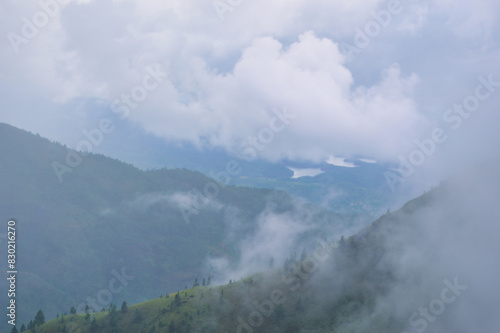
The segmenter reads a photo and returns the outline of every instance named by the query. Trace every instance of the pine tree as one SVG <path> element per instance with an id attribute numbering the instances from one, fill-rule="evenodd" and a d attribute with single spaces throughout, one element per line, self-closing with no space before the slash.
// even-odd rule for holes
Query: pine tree
<path id="1" fill-rule="evenodd" d="M 345 247 L 345 240 L 344 236 L 341 236 L 340 243 L 340 249 L 344 249 Z"/>
<path id="2" fill-rule="evenodd" d="M 203 287 L 204 286 L 206 285 L 206 281 L 205 278 L 203 278 L 202 283 Z"/>
<path id="3" fill-rule="evenodd" d="M 291 256 L 290 261 L 292 263 L 296 263 L 297 261 L 297 255 L 296 251 L 294 251 Z"/>
<path id="4" fill-rule="evenodd" d="M 134 318 L 134 322 L 138 323 L 142 322 L 144 318 L 142 314 L 139 309 L 136 309 L 135 311 Z"/>
<path id="5" fill-rule="evenodd" d="M 301 261 L 304 261 L 307 257 L 307 253 L 305 248 L 304 248 L 301 255 Z"/>
<path id="6" fill-rule="evenodd" d="M 76 314 L 76 309 L 73 305 L 70 309 L 70 314 Z"/>
<path id="7" fill-rule="evenodd" d="M 274 314 L 275 318 L 280 319 L 284 318 L 284 308 L 282 304 L 279 304 L 276 308 L 275 312 Z"/>
<path id="8" fill-rule="evenodd" d="M 196 287 L 200 286 L 199 285 L 198 278 L 195 278 L 195 280 L 193 284 L 193 288 Z"/>
<path id="9" fill-rule="evenodd" d="M 210 286 L 211 282 L 211 278 L 209 275 L 207 282 L 207 286 Z"/>
<path id="10" fill-rule="evenodd" d="M 275 258 L 271 257 L 269 263 L 269 268 L 271 268 L 271 270 L 274 266 L 274 259 Z"/>
<path id="11" fill-rule="evenodd" d="M 108 309 L 108 313 L 111 314 L 115 313 L 116 311 L 116 305 L 113 303 L 111 303 Z"/>
<path id="12" fill-rule="evenodd" d="M 300 298 L 296 301 L 295 306 L 295 310 L 297 311 L 301 311 L 303 308 L 301 298 Z"/>
<path id="13" fill-rule="evenodd" d="M 117 324 L 117 315 L 116 306 L 113 302 L 109 307 L 108 313 L 109 315 L 109 321 L 111 328 L 115 328 Z"/>
<path id="14" fill-rule="evenodd" d="M 42 310 L 40 309 L 37 313 L 35 317 L 33 322 L 35 326 L 39 326 L 45 323 L 45 318 Z"/>
<path id="15" fill-rule="evenodd" d="M 123 301 L 121 308 L 121 313 L 126 313 L 128 310 L 127 302 L 125 301 Z"/>
<path id="16" fill-rule="evenodd" d="M 175 295 L 174 301 L 175 305 L 180 305 L 181 301 L 180 297 L 179 292 Z"/>
<path id="17" fill-rule="evenodd" d="M 17 326 L 13 326 L 12 331 L 11 329 L 11 333 L 18 333 L 18 331 L 16 327 Z"/>
<path id="18" fill-rule="evenodd" d="M 94 316 L 92 321 L 90 327 L 91 332 L 95 332 L 96 331 L 98 326 L 97 325 L 96 319 L 95 316 Z"/>
<path id="19" fill-rule="evenodd" d="M 23 323 L 20 330 L 21 333 L 26 331 L 26 327 L 24 323 Z"/>
<path id="20" fill-rule="evenodd" d="M 169 325 L 168 330 L 169 333 L 174 333 L 175 331 L 175 325 L 173 320 L 172 320 Z"/>

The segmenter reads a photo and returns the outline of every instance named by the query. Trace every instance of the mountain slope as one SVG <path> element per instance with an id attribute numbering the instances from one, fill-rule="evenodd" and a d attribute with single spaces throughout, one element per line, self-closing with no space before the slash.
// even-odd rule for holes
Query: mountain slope
<path id="1" fill-rule="evenodd" d="M 86 322 L 83 315 L 54 320 L 38 329 L 40 333 L 64 332 L 64 327 L 77 329 L 81 332 L 131 332 L 382 332 L 390 333 L 431 331 L 436 332 L 496 332 L 499 322 L 497 311 L 500 305 L 499 290 L 495 287 L 500 275 L 497 263 L 499 229 L 498 224 L 498 206 L 500 194 L 500 160 L 494 160 L 443 184 L 435 190 L 409 202 L 399 210 L 384 216 L 354 236 L 337 242 L 320 244 L 312 255 L 302 260 L 219 287 L 202 286 L 136 305 L 130 306 L 127 314 L 105 312 L 90 315 Z M 91 328 L 91 319 L 96 318 L 95 327 Z"/>
<path id="2" fill-rule="evenodd" d="M 65 147 L 8 125 L 0 124 L 0 220 L 5 221 L 11 218 L 17 219 L 17 250 L 20 287 L 17 299 L 20 305 L 18 315 L 20 321 L 26 321 L 43 305 L 47 318 L 52 318 L 74 306 L 81 312 L 86 304 L 91 304 L 96 311 L 112 302 L 120 302 L 125 299 L 131 303 L 141 302 L 164 293 L 182 289 L 196 277 L 214 273 L 203 269 L 203 264 L 208 257 L 224 257 L 234 264 L 241 254 L 239 247 L 241 240 L 255 232 L 257 219 L 266 212 L 301 214 L 292 200 L 284 193 L 270 190 L 218 185 L 212 180 L 199 173 L 180 169 L 142 171 L 130 165 L 100 155 L 76 153 L 82 158 L 80 165 L 70 164 L 71 170 L 63 174 L 61 183 L 53 167 L 55 162 L 68 166 L 67 157 L 77 154 Z M 339 230 L 348 229 L 356 220 L 316 208 L 311 208 L 312 221 L 318 226 L 330 226 Z M 6 290 L 6 280 L 0 282 L 0 290 Z M 6 270 L 6 261 L 1 261 L 0 268 Z"/>
<path id="3" fill-rule="evenodd" d="M 274 163 L 269 161 L 258 159 L 248 160 L 243 156 L 233 156 L 221 149 L 211 149 L 201 150 L 189 144 L 183 144 L 167 143 L 163 140 L 138 129 L 125 126 L 114 131 L 112 136 L 106 137 L 106 142 L 98 147 L 98 151 L 108 156 L 112 156 L 145 169 L 166 167 L 171 168 L 186 168 L 190 170 L 198 171 L 209 177 L 225 169 L 228 162 L 235 159 L 241 166 L 241 172 L 231 177 L 230 181 L 231 185 L 255 187 L 282 190 L 296 198 L 326 207 L 337 212 L 351 214 L 369 214 L 376 216 L 387 209 L 397 199 L 386 181 L 384 173 L 396 167 L 380 163 L 369 163 L 356 159 L 349 161 L 354 167 L 345 167 L 324 162 L 315 163 L 284 161 Z M 293 178 L 294 172 L 289 168 L 306 169 L 315 169 L 322 173 L 314 177 L 309 176 Z"/>

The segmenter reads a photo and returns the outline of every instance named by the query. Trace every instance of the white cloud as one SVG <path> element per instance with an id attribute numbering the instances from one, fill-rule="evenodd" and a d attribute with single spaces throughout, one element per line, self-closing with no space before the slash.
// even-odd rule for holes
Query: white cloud
<path id="1" fill-rule="evenodd" d="M 359 28 L 374 20 L 372 12 L 387 8 L 388 2 L 379 0 L 361 1 L 264 1 L 242 2 L 220 20 L 210 1 L 104 1 L 73 1 L 62 7 L 58 14 L 15 55 L 7 38 L 0 40 L 0 80 L 7 86 L 0 94 L 1 120 L 67 142 L 76 142 L 74 136 L 94 120 L 96 111 L 86 108 L 75 111 L 75 102 L 95 99 L 108 104 L 142 81 L 146 67 L 159 63 L 168 73 L 168 79 L 132 112 L 128 120 L 157 135 L 169 140 L 188 140 L 200 146 L 219 146 L 234 152 L 242 141 L 268 126 L 272 109 L 286 107 L 298 117 L 259 153 L 261 157 L 274 160 L 282 158 L 320 161 L 325 155 L 370 156 L 381 161 L 396 160 L 399 153 L 411 152 L 413 140 L 426 136 L 445 108 L 480 75 L 497 72 L 495 65 L 498 58 L 498 3 L 492 0 L 464 3 L 444 0 L 402 3 L 403 13 L 393 16 L 391 22 L 348 64 L 338 47 L 339 43 L 352 41 Z M 30 17 L 41 8 L 36 3 L 8 1 L 0 12 L 2 30 L 20 33 L 24 17 Z"/>
<path id="2" fill-rule="evenodd" d="M 289 169 L 293 171 L 293 175 L 294 176 L 290 177 L 294 179 L 307 176 L 312 177 L 314 177 L 325 172 L 320 169 L 312 168 L 295 168 L 289 167 Z"/>
<path id="3" fill-rule="evenodd" d="M 351 168 L 356 167 L 353 163 L 345 161 L 345 158 L 330 156 L 326 161 L 326 163 L 333 165 L 342 167 L 346 167 Z M 367 161 L 365 160 L 360 160 L 363 161 Z"/>
<path id="4" fill-rule="evenodd" d="M 231 266 L 228 258 L 214 257 L 207 258 L 206 265 L 208 270 L 216 272 L 221 283 L 225 283 L 230 279 L 239 279 L 260 270 L 267 268 L 272 257 L 277 266 L 282 264 L 286 258 L 294 252 L 300 251 L 304 248 L 300 246 L 304 232 L 316 229 L 318 227 L 312 225 L 307 216 L 297 216 L 292 213 L 279 214 L 267 209 L 256 218 L 256 230 L 252 235 L 242 240 L 238 245 L 241 256 L 235 266 Z"/>

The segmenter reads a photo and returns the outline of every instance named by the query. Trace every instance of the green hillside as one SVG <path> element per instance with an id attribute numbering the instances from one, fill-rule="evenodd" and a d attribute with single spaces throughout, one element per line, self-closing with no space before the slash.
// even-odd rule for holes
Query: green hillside
<path id="1" fill-rule="evenodd" d="M 124 128 L 116 131 L 99 150 L 106 155 L 115 157 L 121 160 L 129 162 L 142 168 L 160 168 L 166 166 L 170 168 L 185 168 L 199 172 L 210 177 L 220 170 L 224 170 L 228 162 L 236 159 L 241 166 L 241 172 L 230 178 L 230 184 L 238 186 L 245 186 L 280 190 L 284 191 L 292 196 L 308 202 L 324 206 L 336 212 L 343 213 L 367 214 L 375 216 L 390 207 L 395 200 L 399 199 L 387 184 L 384 174 L 395 166 L 373 163 L 365 163 L 358 160 L 351 160 L 357 166 L 353 168 L 335 166 L 325 162 L 315 163 L 303 163 L 283 161 L 276 163 L 263 160 L 248 161 L 229 154 L 222 149 L 208 150 L 200 150 L 188 144 L 180 146 L 173 144 L 168 144 L 163 140 L 137 131 L 131 128 Z M 321 169 L 323 173 L 314 177 L 306 177 L 292 178 L 294 172 L 286 166 L 291 167 Z M 129 149 L 123 150 L 124 142 Z M 397 195 L 408 195 L 403 191 Z"/>
<path id="2" fill-rule="evenodd" d="M 207 256 L 226 257 L 234 264 L 240 256 L 238 243 L 256 230 L 256 217 L 268 210 L 278 213 L 302 214 L 287 194 L 270 190 L 217 185 L 210 179 L 199 173 L 182 169 L 142 171 L 130 165 L 100 155 L 78 153 L 82 158 L 81 163 L 62 175 L 61 183 L 53 169 L 54 161 L 67 166 L 67 156 L 76 153 L 66 147 L 5 124 L 0 124 L 0 220 L 17 219 L 17 251 L 20 289 L 17 298 L 19 303 L 18 320 L 24 322 L 31 318 L 42 305 L 47 318 L 52 318 L 74 306 L 81 312 L 90 299 L 97 300 L 97 308 L 108 307 L 110 302 L 121 303 L 124 299 L 133 304 L 182 289 L 196 278 L 216 272 L 201 271 Z M 311 207 L 310 215 L 317 227 L 315 233 L 324 225 L 348 228 L 354 219 Z M 111 281 L 118 279 L 116 275 L 128 277 L 120 284 Z M 4 290 L 7 281 L 1 280 L 0 287 Z M 108 293 L 98 293 L 111 289 L 121 291 Z M 1 261 L 0 268 L 6 270 L 6 262 Z M 229 224 L 233 236 L 228 238 Z M 192 193 L 201 193 L 201 199 Z"/>
<path id="3" fill-rule="evenodd" d="M 477 272 L 468 269 L 482 259 L 472 250 L 479 245 L 463 242 L 461 248 L 454 248 L 450 253 L 448 245 L 467 237 L 473 237 L 471 230 L 479 230 L 489 225 L 498 215 L 483 214 L 497 206 L 499 189 L 498 173 L 499 161 L 478 167 L 473 173 L 465 174 L 410 202 L 394 213 L 388 213 L 354 236 L 333 242 L 323 242 L 317 245 L 315 251 L 299 260 L 290 259 L 278 267 L 222 286 L 199 286 L 128 307 L 123 313 L 119 304 L 101 312 L 88 314 L 66 315 L 35 328 L 39 333 L 79 332 L 84 333 L 125 332 L 301 332 L 376 332 L 393 333 L 423 331 L 429 326 L 440 332 L 469 332 L 467 327 L 460 328 L 460 320 L 465 317 L 466 322 L 475 319 L 486 327 L 492 323 L 490 313 L 481 307 L 476 318 L 471 309 L 477 309 L 478 299 L 469 291 L 490 290 L 488 286 L 482 286 Z M 480 205 L 472 198 L 480 194 L 484 195 Z M 484 272 L 490 265 L 486 263 L 479 266 Z M 429 233 L 429 227 L 443 232 Z M 466 195 L 463 191 L 464 187 L 470 190 Z M 481 323 L 480 318 L 491 320 Z"/>

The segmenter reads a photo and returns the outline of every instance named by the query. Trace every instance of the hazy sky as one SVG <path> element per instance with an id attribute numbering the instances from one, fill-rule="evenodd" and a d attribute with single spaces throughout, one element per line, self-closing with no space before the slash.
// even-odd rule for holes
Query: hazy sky
<path id="1" fill-rule="evenodd" d="M 424 143 L 438 127 L 436 152 L 428 145 L 423 168 L 450 173 L 450 167 L 497 154 L 500 97 L 499 2 L 495 0 L 464 2 L 445 0 L 428 1 L 330 0 L 245 1 L 241 0 L 159 0 L 141 1 L 43 0 L 39 1 L 4 0 L 0 6 L 0 120 L 73 146 L 85 138 L 81 131 L 98 128 L 101 119 L 109 118 L 116 127 L 133 126 L 171 141 L 189 141 L 201 147 L 222 147 L 233 153 L 250 136 L 261 135 L 266 144 L 259 156 L 270 159 L 323 160 L 331 156 L 361 156 L 398 163 L 400 157 L 418 159 L 416 140 Z M 291 115 L 284 122 L 273 120 L 274 111 Z M 454 111 L 452 106 L 465 102 L 466 106 Z"/>

